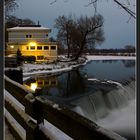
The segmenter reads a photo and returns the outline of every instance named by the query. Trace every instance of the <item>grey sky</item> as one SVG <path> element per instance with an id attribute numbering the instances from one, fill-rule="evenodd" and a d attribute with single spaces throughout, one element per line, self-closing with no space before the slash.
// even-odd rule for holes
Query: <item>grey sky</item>
<path id="1" fill-rule="evenodd" d="M 47 27 L 52 28 L 52 31 L 51 36 L 55 36 L 56 32 L 56 31 L 53 26 L 54 26 L 55 20 L 59 15 L 66 15 L 73 14 L 77 16 L 84 15 L 90 16 L 94 14 L 94 11 L 93 6 L 84 7 L 87 5 L 89 1 L 87 0 L 57 0 L 57 2 L 52 5 L 49 4 L 55 0 L 17 0 L 19 5 L 19 8 L 13 13 L 20 18 L 28 18 L 36 22 L 36 24 L 39 19 L 41 25 Z M 121 48 L 125 46 L 126 45 L 135 45 L 135 20 L 132 18 L 127 24 L 128 18 L 129 20 L 129 15 L 121 9 L 111 0 L 105 1 L 106 0 L 101 0 L 98 4 L 98 13 L 100 13 L 104 18 L 104 27 L 105 39 L 106 39 L 102 45 L 97 47 L 100 48 Z M 134 0 L 130 0 L 133 1 L 134 3 Z"/>

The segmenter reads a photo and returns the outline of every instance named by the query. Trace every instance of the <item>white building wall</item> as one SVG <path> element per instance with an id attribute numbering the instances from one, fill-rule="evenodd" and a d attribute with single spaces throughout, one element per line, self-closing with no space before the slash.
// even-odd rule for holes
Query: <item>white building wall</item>
<path id="1" fill-rule="evenodd" d="M 7 41 L 12 42 L 19 43 L 23 42 L 23 43 L 32 41 L 41 42 L 48 42 L 48 32 L 44 31 L 18 31 L 20 32 L 16 31 L 10 31 L 9 34 L 8 38 L 10 39 Z M 26 35 L 31 35 L 32 37 L 31 38 L 27 38 Z"/>

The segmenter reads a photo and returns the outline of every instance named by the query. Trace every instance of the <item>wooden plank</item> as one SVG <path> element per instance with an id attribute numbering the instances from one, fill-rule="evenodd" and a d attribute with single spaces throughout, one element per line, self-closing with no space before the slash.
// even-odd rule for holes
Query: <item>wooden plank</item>
<path id="1" fill-rule="evenodd" d="M 42 114 L 41 116 L 39 112 L 40 108 L 39 110 L 38 105 L 36 102 L 36 98 L 32 95 L 34 94 L 29 94 L 25 96 L 26 101 L 25 112 L 29 115 L 36 120 L 37 120 L 38 125 L 39 124 L 44 122 L 44 117 L 43 119 Z"/>
<path id="2" fill-rule="evenodd" d="M 34 92 L 28 89 L 27 91 L 24 86 L 12 80 L 5 76 L 4 78 L 5 80 L 5 89 L 13 96 L 18 100 L 21 104 L 26 105 L 26 101 L 24 97 L 29 93 L 34 93 Z"/>
<path id="3" fill-rule="evenodd" d="M 9 120 L 7 116 L 5 116 L 5 121 L 7 124 L 10 131 L 15 138 L 17 140 L 25 140 L 22 135 L 23 134 L 19 132 L 19 130 L 14 126 L 16 125 L 13 125 L 12 121 L 10 119 Z"/>
<path id="4" fill-rule="evenodd" d="M 48 100 L 43 101 L 41 98 L 37 97 L 36 97 L 38 104 L 39 114 L 41 115 L 48 121 L 58 128 L 71 137 L 75 139 L 93 140 L 94 139 L 112 140 L 125 140 L 124 138 L 110 131 L 103 129 L 91 121 L 72 111 L 68 109 L 64 108 L 57 107 L 57 106 L 58 105 L 54 104 Z"/>
<path id="5" fill-rule="evenodd" d="M 36 136 L 34 140 L 53 140 L 49 138 L 48 134 L 47 134 L 40 130 L 39 129 L 36 133 Z M 30 137 L 29 140 L 31 140 Z"/>
<path id="6" fill-rule="evenodd" d="M 36 127 L 38 127 L 36 123 L 32 121 L 30 116 L 26 114 L 24 114 L 26 113 L 22 110 L 6 97 L 5 98 L 5 107 L 8 111 L 15 119 L 22 127 L 26 129 L 30 129 L 34 130 L 38 128 Z"/>

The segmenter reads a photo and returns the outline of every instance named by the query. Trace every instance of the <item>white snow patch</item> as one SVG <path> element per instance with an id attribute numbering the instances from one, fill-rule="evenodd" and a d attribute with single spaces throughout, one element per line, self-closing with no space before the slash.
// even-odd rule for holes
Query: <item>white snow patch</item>
<path id="1" fill-rule="evenodd" d="M 80 61 L 82 60 L 79 60 L 79 62 L 73 61 L 75 62 L 61 62 L 50 64 L 44 64 L 46 63 L 38 64 L 23 64 L 23 68 L 22 66 L 23 72 L 23 76 L 26 77 L 24 76 L 29 76 L 39 74 L 52 74 L 64 72 L 69 71 L 73 69 L 82 65 L 84 65 L 88 62 L 94 60 L 136 60 L 136 57 L 132 56 L 98 56 L 90 55 L 86 56 L 87 60 L 85 62 L 81 63 Z"/>
<path id="2" fill-rule="evenodd" d="M 4 88 L 4 96 L 6 96 L 11 100 L 19 107 L 24 111 L 25 111 L 25 107 L 15 98 L 6 90 Z"/>
<path id="3" fill-rule="evenodd" d="M 109 80 L 106 82 L 113 84 L 115 84 L 121 87 L 123 87 L 121 83 L 114 81 Z"/>
<path id="4" fill-rule="evenodd" d="M 53 108 L 57 108 L 55 109 L 59 108 L 59 105 L 57 104 L 55 104 L 54 103 Z"/>
<path id="5" fill-rule="evenodd" d="M 95 78 L 89 78 L 86 80 L 93 81 L 101 81 Z"/>
<path id="6" fill-rule="evenodd" d="M 21 135 L 22 135 L 24 140 L 26 139 L 26 132 L 24 128 L 17 122 L 9 112 L 5 109 L 4 108 L 5 115 L 9 118 L 11 122 L 17 129 Z"/>
<path id="7" fill-rule="evenodd" d="M 94 55 L 96 56 L 92 55 L 87 55 L 89 56 L 85 56 L 87 57 L 88 61 L 95 60 L 136 60 L 136 57 L 132 56 L 98 56 Z"/>
<path id="8" fill-rule="evenodd" d="M 45 133 L 43 134 L 47 134 L 48 135 L 50 139 L 55 140 L 74 140 L 71 138 L 63 132 L 50 123 L 46 120 L 44 120 L 44 125 L 42 124 L 40 124 L 39 128 Z"/>
<path id="9" fill-rule="evenodd" d="M 25 91 L 30 93 L 34 93 L 34 91 L 28 88 L 27 88 L 19 83 L 15 81 L 11 80 L 11 79 L 4 75 L 4 78 L 8 81 L 17 86 Z"/>

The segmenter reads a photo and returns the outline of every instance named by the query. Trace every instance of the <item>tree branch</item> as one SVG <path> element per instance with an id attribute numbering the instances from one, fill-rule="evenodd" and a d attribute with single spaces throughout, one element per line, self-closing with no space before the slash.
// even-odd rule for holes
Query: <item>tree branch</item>
<path id="1" fill-rule="evenodd" d="M 136 16 L 135 12 L 134 12 L 127 7 L 122 4 L 122 3 L 117 0 L 112 0 L 116 3 L 123 9 L 131 16 L 134 18 L 136 18 L 136 17 L 135 14 Z M 96 2 L 100 0 L 93 0 L 95 1 L 90 0 L 92 1 L 87 5 L 86 6 L 86 7 L 92 4 L 98 3 Z M 128 5 L 130 5 L 129 1 L 128 0 Z"/>
<path id="2" fill-rule="evenodd" d="M 135 16 L 135 12 L 134 12 L 125 6 L 117 0 L 113 0 L 114 2 L 118 4 L 118 5 L 128 13 L 134 18 L 137 18 Z"/>

